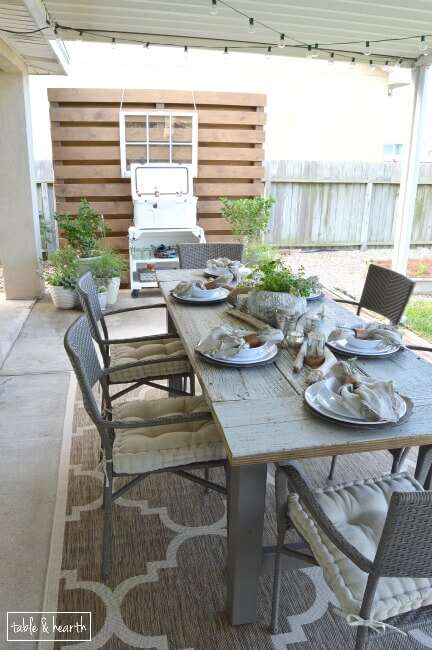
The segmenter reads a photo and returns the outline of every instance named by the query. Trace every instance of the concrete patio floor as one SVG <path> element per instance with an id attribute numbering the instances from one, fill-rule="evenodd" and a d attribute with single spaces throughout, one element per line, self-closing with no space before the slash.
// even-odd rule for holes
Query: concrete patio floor
<path id="1" fill-rule="evenodd" d="M 35 302 L 2 300 L 0 304 L 0 413 L 0 440 L 2 447 L 0 458 L 0 471 L 2 478 L 0 509 L 2 532 L 0 539 L 0 590 L 1 634 L 0 647 L 6 647 L 5 623 L 7 611 L 40 611 L 42 607 L 54 509 L 65 416 L 69 399 L 74 400 L 74 395 L 68 395 L 71 378 L 71 366 L 63 348 L 63 336 L 69 324 L 80 314 L 76 311 L 55 310 L 50 298 Z M 128 336 L 165 331 L 165 309 L 156 309 L 132 315 L 127 314 L 110 318 L 110 332 L 117 337 L 121 328 L 122 335 Z M 134 306 L 160 302 L 159 292 L 150 290 L 144 298 L 132 300 L 128 291 L 122 292 L 116 307 Z M 26 643 L 27 650 L 31 649 L 33 644 Z"/>

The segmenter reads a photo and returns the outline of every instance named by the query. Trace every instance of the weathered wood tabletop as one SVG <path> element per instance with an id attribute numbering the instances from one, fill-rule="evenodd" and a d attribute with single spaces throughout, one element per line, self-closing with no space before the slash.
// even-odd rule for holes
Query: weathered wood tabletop
<path id="1" fill-rule="evenodd" d="M 319 418 L 304 404 L 303 393 L 306 383 L 306 370 L 296 375 L 293 371 L 294 352 L 282 349 L 273 364 L 249 369 L 234 369 L 212 365 L 195 353 L 196 344 L 213 328 L 223 322 L 246 329 L 245 324 L 231 317 L 228 303 L 198 306 L 176 302 L 170 293 L 179 281 L 204 279 L 201 270 L 166 270 L 157 273 L 161 290 L 167 304 L 169 315 L 182 341 L 225 442 L 229 464 L 229 515 L 227 607 L 231 622 L 235 624 L 255 622 L 257 588 L 262 560 L 262 538 L 265 502 L 267 463 L 279 460 L 326 456 L 421 445 L 432 445 L 432 365 L 405 348 L 388 358 L 357 361 L 368 374 L 378 379 L 393 380 L 397 391 L 413 400 L 414 408 L 410 417 L 399 425 L 365 429 L 334 424 Z M 313 310 L 325 309 L 325 327 L 329 332 L 337 325 L 354 325 L 360 321 L 357 316 L 329 298 L 325 297 L 308 305 Z"/>

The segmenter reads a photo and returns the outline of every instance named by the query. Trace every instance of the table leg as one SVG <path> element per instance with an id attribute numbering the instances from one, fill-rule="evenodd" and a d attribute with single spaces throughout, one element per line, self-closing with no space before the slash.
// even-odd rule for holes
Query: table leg
<path id="1" fill-rule="evenodd" d="M 424 482 L 429 478 L 428 484 L 430 481 L 430 477 L 428 476 L 432 463 L 432 446 L 420 446 L 419 449 L 415 473 L 415 477 L 426 489 L 430 489 L 429 485 Z"/>
<path id="2" fill-rule="evenodd" d="M 170 390 L 169 394 L 172 398 L 180 395 L 174 391 L 179 391 L 183 390 L 182 378 L 177 376 L 175 377 L 171 376 L 168 380 L 168 385 L 169 389 L 173 389 L 175 390 Z M 168 310 L 166 308 L 167 320 L 167 333 L 177 334 L 177 330 Z"/>
<path id="3" fill-rule="evenodd" d="M 229 505 L 228 518 L 228 525 L 227 608 L 230 621 L 233 625 L 237 625 L 256 622 L 256 610 L 258 582 L 263 559 L 262 541 L 264 521 L 267 469 L 267 465 L 246 465 L 236 467 L 228 466 L 228 501 Z"/>

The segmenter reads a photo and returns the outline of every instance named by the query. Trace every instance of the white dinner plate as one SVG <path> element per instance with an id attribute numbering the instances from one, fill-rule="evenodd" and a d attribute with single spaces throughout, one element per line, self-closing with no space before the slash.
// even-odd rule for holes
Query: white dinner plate
<path id="1" fill-rule="evenodd" d="M 215 357 L 197 350 L 199 354 L 209 361 L 226 366 L 239 367 L 247 367 L 267 363 L 277 356 L 278 352 L 278 346 L 270 343 L 265 352 L 258 357 L 251 359 L 242 359 L 237 356 L 233 357 Z"/>
<path id="2" fill-rule="evenodd" d="M 212 295 L 212 297 L 200 297 L 188 295 L 188 296 L 177 295 L 174 290 L 171 293 L 174 298 L 179 301 L 189 304 L 210 304 L 214 302 L 220 302 L 226 299 L 229 294 L 229 290 L 223 287 L 218 287 Z"/>
<path id="3" fill-rule="evenodd" d="M 394 424 L 386 420 L 371 420 L 364 418 L 360 418 L 349 413 L 338 399 L 336 391 L 340 385 L 335 377 L 330 377 L 313 384 L 306 389 L 304 395 L 306 403 L 315 411 L 322 416 L 344 423 L 361 426 L 381 426 L 387 424 Z M 400 419 L 406 414 L 407 408 L 406 402 L 401 396 L 396 393 L 396 397 L 400 404 L 401 412 Z M 374 381 L 371 377 L 369 381 Z M 368 382 L 367 378 L 363 381 Z"/>

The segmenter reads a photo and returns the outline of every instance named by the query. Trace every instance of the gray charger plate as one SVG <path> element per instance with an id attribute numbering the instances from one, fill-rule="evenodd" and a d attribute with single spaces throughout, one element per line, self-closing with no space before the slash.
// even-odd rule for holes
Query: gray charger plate
<path id="1" fill-rule="evenodd" d="M 344 350 L 334 345 L 332 341 L 327 341 L 326 345 L 333 352 L 338 355 L 351 358 L 379 359 L 386 358 L 393 355 L 400 350 L 402 346 L 394 347 L 396 348 L 381 354 L 367 354 L 360 351 L 352 351 Z"/>

